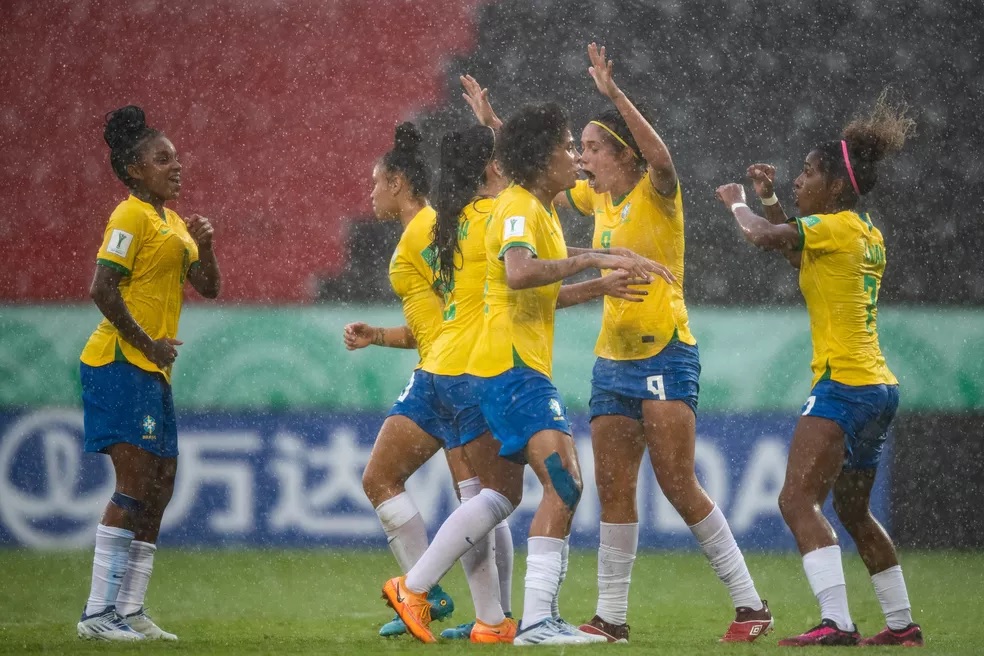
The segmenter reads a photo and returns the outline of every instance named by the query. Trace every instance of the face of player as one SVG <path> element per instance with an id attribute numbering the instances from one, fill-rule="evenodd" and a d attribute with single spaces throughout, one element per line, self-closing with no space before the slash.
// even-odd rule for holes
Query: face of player
<path id="1" fill-rule="evenodd" d="M 170 141 L 162 135 L 149 138 L 141 147 L 137 162 L 128 167 L 128 173 L 136 182 L 135 191 L 142 197 L 152 202 L 162 202 L 175 199 L 179 196 L 181 188 L 181 173 L 182 167 L 177 157 L 176 149 Z"/>
<path id="2" fill-rule="evenodd" d="M 382 164 L 375 164 L 372 175 L 373 187 L 371 193 L 371 199 L 374 215 L 379 219 L 391 219 L 399 216 L 399 205 L 396 192 L 398 187 L 394 180 L 395 175 L 385 170 Z"/>
<path id="3" fill-rule="evenodd" d="M 821 158 L 817 151 L 811 151 L 805 160 L 802 172 L 796 178 L 793 183 L 795 202 L 798 211 L 801 216 L 827 212 L 836 200 L 836 193 L 832 188 L 827 177 L 820 169 Z"/>
<path id="4" fill-rule="evenodd" d="M 548 162 L 544 185 L 552 196 L 574 186 L 577 178 L 579 156 L 577 152 L 571 132 L 566 130 L 561 141 L 555 148 Z"/>
<path id="5" fill-rule="evenodd" d="M 627 168 L 634 168 L 634 162 L 626 162 L 626 157 L 632 155 L 628 149 L 617 150 L 612 144 L 611 139 L 602 128 L 590 123 L 582 130 L 582 149 L 580 157 L 580 168 L 587 180 L 590 187 L 598 193 L 610 192 L 615 184 L 625 176 Z"/>

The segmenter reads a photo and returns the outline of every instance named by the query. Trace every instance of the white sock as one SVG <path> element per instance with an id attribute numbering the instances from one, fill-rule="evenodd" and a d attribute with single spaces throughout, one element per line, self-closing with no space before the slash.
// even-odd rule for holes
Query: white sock
<path id="1" fill-rule="evenodd" d="M 118 613 L 124 617 L 137 611 L 143 607 L 146 594 L 153 569 L 153 563 L 157 546 L 151 543 L 134 540 L 130 544 L 128 558 L 127 570 L 122 582 L 117 599 L 116 605 Z"/>
<path id="2" fill-rule="evenodd" d="M 489 625 L 497 625 L 505 619 L 499 596 L 499 584 L 492 544 L 495 534 L 489 533 L 462 555 L 461 560 L 473 601 L 477 619 Z M 481 491 L 481 482 L 475 477 L 459 483 L 459 491 L 462 504 L 473 498 Z"/>
<path id="3" fill-rule="evenodd" d="M 458 559 L 512 512 L 513 506 L 506 497 L 494 490 L 483 488 L 479 494 L 461 505 L 446 519 L 425 552 L 408 572 L 406 579 L 406 587 L 413 591 L 420 593 L 427 591 L 437 584 Z"/>
<path id="4" fill-rule="evenodd" d="M 512 582 L 514 563 L 514 545 L 511 530 L 507 520 L 503 520 L 494 528 L 494 550 L 499 582 L 501 607 L 504 613 L 511 613 Z"/>
<path id="5" fill-rule="evenodd" d="M 628 598 L 632 570 L 637 551 L 639 530 L 638 523 L 623 524 L 600 523 L 600 544 L 598 554 L 598 596 L 596 614 L 605 621 L 617 625 L 625 624 L 627 620 Z"/>
<path id="6" fill-rule="evenodd" d="M 849 611 L 846 590 L 846 585 L 841 558 L 841 549 L 837 544 L 812 551 L 803 556 L 803 567 L 812 590 L 820 605 L 821 618 L 834 621 L 842 631 L 852 631 L 854 627 Z"/>
<path id="7" fill-rule="evenodd" d="M 909 601 L 901 567 L 897 565 L 871 576 L 877 598 L 880 604 L 886 619 L 886 623 L 889 628 L 897 631 L 903 629 L 912 623 L 911 607 Z"/>
<path id="8" fill-rule="evenodd" d="M 735 608 L 746 607 L 756 610 L 763 609 L 763 604 L 753 582 L 741 552 L 737 545 L 726 519 L 719 507 L 716 504 L 708 516 L 690 528 L 718 577 L 727 587 Z"/>
<path id="9" fill-rule="evenodd" d="M 85 610 L 87 616 L 95 615 L 116 604 L 119 591 L 127 570 L 130 544 L 134 537 L 134 532 L 122 528 L 110 527 L 99 524 L 97 527 L 90 592 Z"/>
<path id="10" fill-rule="evenodd" d="M 569 553 L 570 549 L 569 544 L 570 536 L 569 534 L 563 540 L 564 544 L 561 553 L 561 569 L 557 589 L 551 604 L 551 614 L 554 619 L 560 619 L 559 600 L 560 590 L 566 578 L 569 564 Z"/>
<path id="11" fill-rule="evenodd" d="M 426 526 L 414 502 L 407 492 L 403 492 L 381 503 L 375 510 L 380 520 L 391 550 L 402 572 L 406 573 L 417 561 L 428 547 Z"/>
<path id="12" fill-rule="evenodd" d="M 523 627 L 529 627 L 543 620 L 553 617 L 553 605 L 558 594 L 562 572 L 562 560 L 566 540 L 547 537 L 529 537 L 528 542 L 527 571 L 525 581 L 525 590 L 522 623 Z"/>

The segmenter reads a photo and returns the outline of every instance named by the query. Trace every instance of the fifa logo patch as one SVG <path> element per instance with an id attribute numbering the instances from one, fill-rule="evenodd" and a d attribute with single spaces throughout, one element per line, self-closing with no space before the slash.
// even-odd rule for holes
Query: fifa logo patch
<path id="1" fill-rule="evenodd" d="M 156 427 L 156 422 L 153 417 L 147 414 L 142 421 L 143 434 L 141 439 L 148 440 L 156 440 L 156 436 L 154 434 Z"/>

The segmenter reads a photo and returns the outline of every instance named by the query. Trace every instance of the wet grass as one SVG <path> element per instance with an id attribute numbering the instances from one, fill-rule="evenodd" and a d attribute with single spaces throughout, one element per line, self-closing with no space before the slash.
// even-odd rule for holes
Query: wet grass
<path id="1" fill-rule="evenodd" d="M 428 647 L 409 638 L 381 639 L 375 633 L 392 615 L 379 598 L 380 585 L 396 569 L 388 552 L 251 550 L 245 551 L 160 549 L 148 600 L 151 612 L 164 628 L 182 637 L 177 644 L 147 643 L 129 646 L 84 642 L 75 637 L 75 626 L 89 587 L 91 552 L 45 553 L 0 549 L 0 653 L 52 653 L 323 654 L 476 653 L 513 653 L 510 646 L 483 646 L 448 642 Z M 717 641 L 732 617 L 728 597 L 700 555 L 675 552 L 643 552 L 634 571 L 630 604 L 631 645 L 536 649 L 537 653 L 573 653 L 599 649 L 622 655 L 638 654 L 775 653 L 778 638 L 805 630 L 818 621 L 816 604 L 803 575 L 798 556 L 748 553 L 747 559 L 760 592 L 769 600 L 776 617 L 777 631 L 752 645 L 719 645 Z M 916 620 L 922 624 L 928 641 L 923 654 L 981 653 L 984 643 L 984 553 L 904 553 L 904 565 Z M 595 553 L 574 552 L 561 604 L 567 620 L 578 623 L 593 615 L 595 595 Z M 858 556 L 850 553 L 845 560 L 852 614 L 866 636 L 878 631 L 884 622 L 870 583 Z M 467 622 L 473 615 L 461 568 L 454 568 L 443 584 L 458 603 L 453 622 Z M 517 609 L 521 607 L 524 558 L 518 553 L 513 593 Z"/>

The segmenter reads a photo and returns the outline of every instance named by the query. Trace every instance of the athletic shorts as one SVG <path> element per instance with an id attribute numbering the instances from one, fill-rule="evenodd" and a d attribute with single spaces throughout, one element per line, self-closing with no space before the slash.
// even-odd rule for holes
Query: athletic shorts
<path id="1" fill-rule="evenodd" d="M 899 403 L 898 385 L 887 385 L 849 386 L 830 380 L 823 380 L 815 385 L 802 409 L 802 416 L 820 417 L 835 421 L 845 433 L 845 470 L 858 470 L 873 469 L 877 467 L 886 440 L 888 428 L 897 411 Z"/>
<path id="2" fill-rule="evenodd" d="M 449 450 L 471 441 L 489 430 L 481 411 L 473 395 L 469 375 L 454 376 L 438 375 L 417 368 L 411 375 L 409 383 L 400 395 L 387 416 L 399 415 L 407 417 L 423 430 L 437 439 Z"/>
<path id="3" fill-rule="evenodd" d="M 591 398 L 589 404 L 591 418 L 604 415 L 621 415 L 637 420 L 642 420 L 642 402 L 646 400 L 679 400 L 685 402 L 696 415 L 698 402 L 700 366 L 699 352 L 696 345 L 690 345 L 674 340 L 655 356 L 637 360 L 612 360 L 598 357 L 593 369 Z"/>
<path id="4" fill-rule="evenodd" d="M 485 378 L 476 376 L 472 377 L 473 390 L 492 434 L 501 444 L 500 455 L 519 462 L 525 462 L 524 451 L 530 439 L 537 433 L 544 430 L 556 430 L 572 435 L 566 408 L 550 378 L 536 370 L 526 367 L 515 367 L 493 377 Z"/>
<path id="5" fill-rule="evenodd" d="M 102 366 L 94 367 L 81 363 L 80 368 L 84 421 L 84 451 L 105 453 L 111 445 L 119 443 L 131 444 L 160 457 L 175 458 L 178 454 L 176 421 L 171 387 L 160 373 L 146 371 L 126 362 L 115 362 Z"/>

